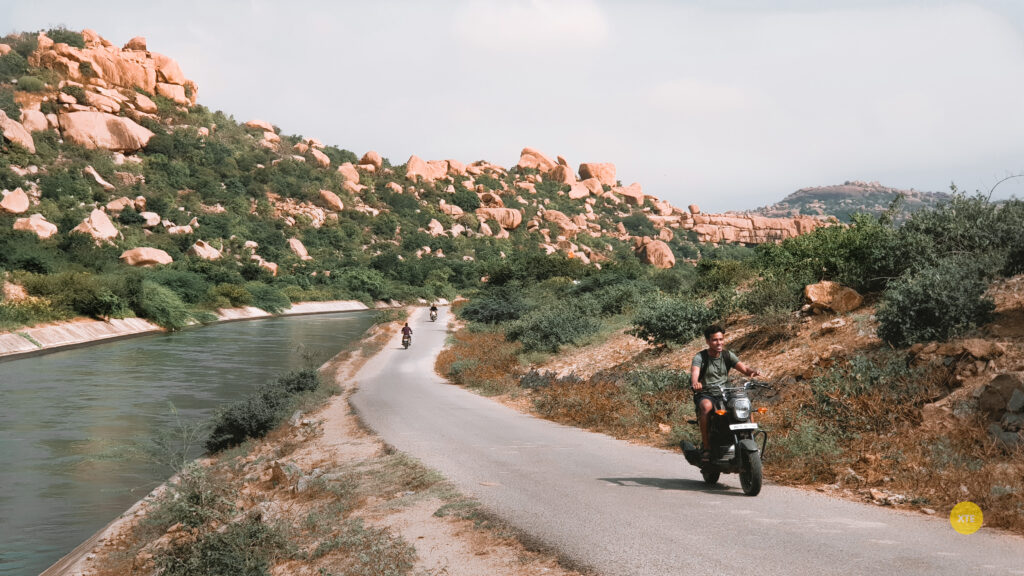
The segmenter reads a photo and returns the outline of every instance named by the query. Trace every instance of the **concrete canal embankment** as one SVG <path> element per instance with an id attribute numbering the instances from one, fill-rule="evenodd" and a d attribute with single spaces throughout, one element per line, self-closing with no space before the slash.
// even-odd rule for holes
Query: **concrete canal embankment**
<path id="1" fill-rule="evenodd" d="M 85 319 L 35 326 L 0 334 L 0 358 L 36 353 L 101 341 L 163 331 L 162 327 L 140 318 L 112 319 L 108 321 Z M 223 309 L 217 311 L 218 321 L 230 321 L 263 318 L 282 315 L 294 315 L 352 311 L 370 309 L 364 303 L 357 301 L 298 302 L 279 314 L 272 314 L 254 307 Z M 376 308 L 390 307 L 387 303 L 377 303 Z"/>

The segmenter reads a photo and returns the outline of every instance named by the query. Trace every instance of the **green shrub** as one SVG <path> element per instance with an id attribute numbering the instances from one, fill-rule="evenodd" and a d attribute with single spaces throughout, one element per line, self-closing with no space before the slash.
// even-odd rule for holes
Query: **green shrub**
<path id="1" fill-rule="evenodd" d="M 951 258 L 895 281 L 884 294 L 877 313 L 879 323 L 878 336 L 893 346 L 907 346 L 917 342 L 944 341 L 991 320 L 994 307 L 993 299 L 984 295 L 988 286 L 986 272 L 977 261 L 960 258 Z"/>
<path id="2" fill-rule="evenodd" d="M 65 168 L 52 169 L 45 175 L 40 178 L 39 182 L 42 198 L 47 198 L 59 201 L 65 196 L 70 197 L 80 202 L 88 202 L 92 200 L 92 190 L 84 176 L 77 170 L 69 170 Z"/>
<path id="3" fill-rule="evenodd" d="M 640 369 L 632 371 L 627 374 L 623 391 L 645 421 L 652 419 L 663 422 L 668 420 L 670 415 L 677 409 L 678 399 L 662 394 L 667 391 L 689 390 L 690 376 L 687 370 Z"/>
<path id="4" fill-rule="evenodd" d="M 79 104 L 87 104 L 86 94 L 83 88 L 77 85 L 70 84 L 61 88 L 61 92 L 74 97 Z"/>
<path id="5" fill-rule="evenodd" d="M 16 301 L 0 301 L 0 331 L 7 331 L 17 328 L 53 321 L 66 319 L 69 314 L 53 307 L 47 299 L 39 298 L 29 298 Z"/>
<path id="6" fill-rule="evenodd" d="M 700 293 L 713 293 L 724 287 L 734 287 L 755 275 L 753 268 L 747 263 L 735 260 L 717 260 L 701 259 L 698 263 L 697 268 L 698 278 L 694 286 L 695 290 Z"/>
<path id="7" fill-rule="evenodd" d="M 198 528 L 212 521 L 225 521 L 234 510 L 235 492 L 226 481 L 212 474 L 211 471 L 197 464 L 190 464 L 182 472 L 176 481 L 169 484 L 168 489 L 156 502 L 144 521 L 146 525 L 155 527 L 162 533 L 166 528 L 179 523 L 191 528 Z"/>
<path id="8" fill-rule="evenodd" d="M 84 37 L 80 32 L 69 30 L 62 27 L 47 30 L 45 35 L 56 43 L 64 43 L 75 48 L 84 49 L 85 47 Z"/>
<path id="9" fill-rule="evenodd" d="M 459 316 L 470 321 L 492 324 L 516 320 L 528 311 L 529 307 L 519 294 L 522 291 L 507 287 L 500 287 L 481 292 L 458 310 Z"/>
<path id="10" fill-rule="evenodd" d="M 455 194 L 453 195 L 451 203 L 456 205 L 463 209 L 466 213 L 471 213 L 480 207 L 480 200 L 478 195 L 474 191 L 466 189 L 460 185 L 458 185 Z"/>
<path id="11" fill-rule="evenodd" d="M 0 82 L 9 82 L 22 76 L 27 72 L 29 67 L 26 58 L 16 51 L 12 51 L 7 54 L 0 57 Z"/>
<path id="12" fill-rule="evenodd" d="M 263 385 L 252 395 L 223 409 L 215 419 L 211 432 L 205 444 L 208 451 L 216 452 L 239 444 L 248 438 L 261 438 L 285 419 L 298 394 L 314 390 L 319 386 L 319 378 L 314 370 L 307 369 L 282 376 L 270 383 Z"/>
<path id="13" fill-rule="evenodd" d="M 506 335 L 510 340 L 522 342 L 524 351 L 534 351 L 557 352 L 562 345 L 579 343 L 584 338 L 598 331 L 601 325 L 596 316 L 596 307 L 576 300 L 558 302 L 535 310 L 511 324 Z"/>
<path id="14" fill-rule="evenodd" d="M 25 287 L 32 294 L 49 298 L 55 305 L 75 314 L 102 319 L 122 313 L 129 303 L 121 299 L 111 288 L 110 284 L 96 275 L 84 272 L 69 272 L 49 275 L 35 275 L 25 278 Z"/>
<path id="15" fill-rule="evenodd" d="M 34 76 L 26 76 L 28 75 L 18 78 L 17 85 L 18 89 L 27 92 L 39 92 L 44 90 L 46 86 L 44 81 Z"/>
<path id="16" fill-rule="evenodd" d="M 376 324 L 384 324 L 399 321 L 405 321 L 408 317 L 408 313 L 406 309 L 402 308 L 382 308 L 375 313 L 373 322 Z"/>
<path id="17" fill-rule="evenodd" d="M 212 307 L 219 308 L 238 307 L 242 307 L 251 305 L 253 301 L 253 295 L 243 286 L 227 283 L 221 283 L 209 289 L 204 300 Z"/>
<path id="18" fill-rule="evenodd" d="M 14 100 L 14 90 L 7 86 L 0 86 L 0 110 L 6 113 L 9 118 L 20 120 L 21 110 L 20 105 Z"/>
<path id="19" fill-rule="evenodd" d="M 193 315 L 178 295 L 170 289 L 151 280 L 142 280 L 141 292 L 136 311 L 141 316 L 169 330 L 178 330 L 185 327 L 194 320 Z"/>
<path id="20" fill-rule="evenodd" d="M 251 304 L 270 313 L 277 314 L 291 307 L 291 301 L 282 292 L 272 285 L 256 282 L 248 282 L 245 287 L 252 295 L 253 300 Z"/>
<path id="21" fill-rule="evenodd" d="M 659 346 L 665 346 L 672 343 L 683 344 L 699 336 L 705 328 L 717 319 L 714 311 L 699 301 L 687 299 L 679 299 L 662 296 L 654 296 L 640 306 L 633 321 L 634 327 L 629 333 Z"/>
<path id="22" fill-rule="evenodd" d="M 269 576 L 272 561 L 288 552 L 289 544 L 280 528 L 262 521 L 258 516 L 251 516 L 242 521 L 229 524 L 223 531 L 206 532 L 194 540 L 184 539 L 159 556 L 156 562 L 160 574 L 166 576 L 227 575 L 248 576 Z"/>

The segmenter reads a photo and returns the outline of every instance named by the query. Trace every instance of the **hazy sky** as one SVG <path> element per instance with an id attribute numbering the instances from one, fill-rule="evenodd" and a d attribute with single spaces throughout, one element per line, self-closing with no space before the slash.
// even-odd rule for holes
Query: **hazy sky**
<path id="1" fill-rule="evenodd" d="M 1001 177 L 1024 173 L 1024 2 L 1013 0 L 942 1 L 792 0 L 769 2 L 750 0 L 613 2 L 596 0 L 340 2 L 292 0 L 174 1 L 0 0 L 0 33 L 55 27 L 91 28 L 119 46 L 135 35 L 147 37 L 149 49 L 176 58 L 186 75 L 198 83 L 200 104 L 233 115 L 236 120 L 267 119 L 286 133 L 310 136 L 360 154 L 373 148 L 398 165 L 414 154 L 426 159 L 488 160 L 508 167 L 515 164 L 524 145 L 564 157 L 575 167 L 582 162 L 614 162 L 623 183 L 640 182 L 646 192 L 683 206 L 697 202 L 705 211 L 741 210 L 773 203 L 799 188 L 861 179 L 916 190 L 945 191 L 953 181 L 962 189 L 988 191 Z M 1024 196 L 1024 177 L 1000 184 L 994 197 Z"/>

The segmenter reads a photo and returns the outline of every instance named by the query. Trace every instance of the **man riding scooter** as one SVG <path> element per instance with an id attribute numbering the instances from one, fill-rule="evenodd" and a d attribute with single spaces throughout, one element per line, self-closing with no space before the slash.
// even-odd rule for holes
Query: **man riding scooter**
<path id="1" fill-rule="evenodd" d="M 728 371 L 733 368 L 750 377 L 757 377 L 760 373 L 741 362 L 733 352 L 725 349 L 725 329 L 716 324 L 705 329 L 704 334 L 708 348 L 694 356 L 691 366 L 691 384 L 694 396 L 694 402 L 702 438 L 702 446 L 701 461 L 708 462 L 711 457 L 711 447 L 708 423 L 710 413 L 713 409 L 715 397 L 721 398 L 723 394 L 722 387 L 728 383 Z"/>

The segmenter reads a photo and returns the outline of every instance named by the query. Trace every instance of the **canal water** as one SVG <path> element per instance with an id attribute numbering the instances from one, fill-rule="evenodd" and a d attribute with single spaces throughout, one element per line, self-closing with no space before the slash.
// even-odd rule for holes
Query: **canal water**
<path id="1" fill-rule="evenodd" d="M 166 479 L 167 470 L 124 455 L 126 449 L 167 433 L 181 422 L 207 421 L 219 407 L 245 396 L 260 385 L 290 371 L 321 364 L 360 338 L 372 323 L 374 311 L 275 318 L 225 323 L 173 333 L 137 337 L 18 359 L 0 361 L 0 576 L 30 576 L 41 572 Z M 200 440 L 193 456 L 202 452 Z"/>

